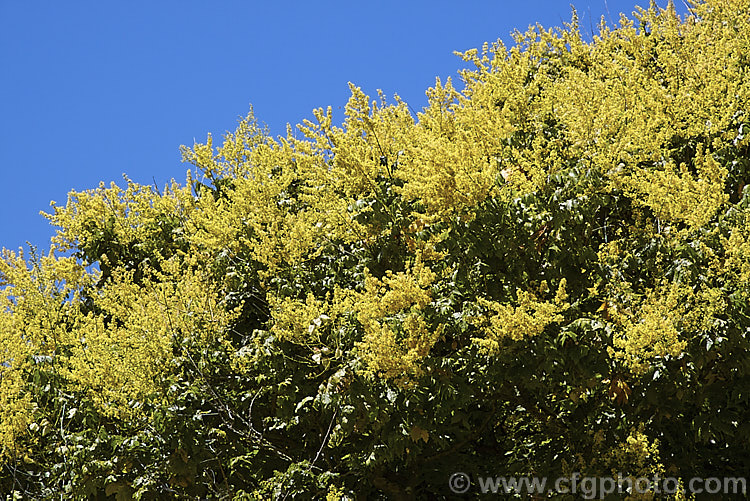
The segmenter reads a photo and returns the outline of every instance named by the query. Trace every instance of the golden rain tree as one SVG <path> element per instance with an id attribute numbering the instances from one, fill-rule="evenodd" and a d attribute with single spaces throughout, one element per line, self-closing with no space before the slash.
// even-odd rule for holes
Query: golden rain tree
<path id="1" fill-rule="evenodd" d="M 331 110 L 321 110 L 285 137 L 271 138 L 250 113 L 218 146 L 212 138 L 183 150 L 184 160 L 195 166 L 183 185 L 175 182 L 161 190 L 131 182 L 76 192 L 46 215 L 58 231 L 46 253 L 4 251 L 0 264 L 0 490 L 12 499 L 57 497 L 115 499 L 449 499 L 448 477 L 455 471 L 494 476 L 669 476 L 677 478 L 741 476 L 750 470 L 750 167 L 750 1 L 708 0 L 695 4 L 685 18 L 654 4 L 584 40 L 575 17 L 563 29 L 530 28 L 509 48 L 498 42 L 459 55 L 470 67 L 460 72 L 461 86 L 439 81 L 427 93 L 430 104 L 414 116 L 399 98 L 372 100 L 353 85 L 343 124 L 334 124 Z"/>

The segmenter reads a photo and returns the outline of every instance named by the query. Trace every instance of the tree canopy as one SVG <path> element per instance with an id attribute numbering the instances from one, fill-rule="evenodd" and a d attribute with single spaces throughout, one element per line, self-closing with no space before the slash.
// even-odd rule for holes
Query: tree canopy
<path id="1" fill-rule="evenodd" d="M 563 477 L 576 472 L 589 476 L 738 477 L 750 471 L 750 146 L 750 3 L 746 0 L 705 0 L 681 19 L 672 7 L 651 6 L 586 40 L 575 17 L 561 29 L 530 28 L 509 48 L 498 42 L 462 54 L 461 88 L 440 80 L 428 91 L 429 105 L 415 115 L 400 98 L 372 100 L 353 84 L 343 124 L 334 124 L 330 107 L 282 137 L 272 138 L 251 113 L 217 147 L 211 139 L 181 151 L 192 167 L 185 182 L 158 188 L 129 181 L 74 193 L 46 215 L 57 230 L 48 252 L 3 250 L 0 267 L 0 490 L 11 499 L 52 497 L 138 499 L 450 499 L 450 474 Z"/>

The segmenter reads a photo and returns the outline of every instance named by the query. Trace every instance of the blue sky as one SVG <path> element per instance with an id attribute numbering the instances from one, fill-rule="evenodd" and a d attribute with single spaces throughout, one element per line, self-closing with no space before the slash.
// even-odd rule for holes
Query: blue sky
<path id="1" fill-rule="evenodd" d="M 124 173 L 138 183 L 163 185 L 173 178 L 183 183 L 188 166 L 180 162 L 179 145 L 204 140 L 208 131 L 218 138 L 254 105 L 256 118 L 268 125 L 273 135 L 284 134 L 287 123 L 295 124 L 311 116 L 312 109 L 330 105 L 338 112 L 348 100 L 350 80 L 372 96 L 380 88 L 390 97 L 396 92 L 417 111 L 427 103 L 424 92 L 439 77 L 455 76 L 464 63 L 452 53 L 499 39 L 511 44 L 510 33 L 534 23 L 555 27 L 570 20 L 570 2 L 563 0 L 508 0 L 344 2 L 276 2 L 171 0 L 125 2 L 0 0 L 0 173 L 4 182 L 0 205 L 0 246 L 16 250 L 27 241 L 46 250 L 53 229 L 38 211 L 48 210 L 51 199 L 64 204 L 69 191 L 96 187 L 100 181 L 122 183 Z M 622 11 L 630 16 L 638 0 L 574 0 L 584 31 L 594 29 L 602 15 L 613 23 Z"/>

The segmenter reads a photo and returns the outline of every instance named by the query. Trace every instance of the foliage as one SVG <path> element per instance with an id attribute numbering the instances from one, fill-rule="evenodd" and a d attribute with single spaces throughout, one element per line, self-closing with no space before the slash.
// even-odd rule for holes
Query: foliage
<path id="1" fill-rule="evenodd" d="M 455 470 L 493 476 L 639 476 L 710 477 L 741 476 L 750 470 L 750 205 L 748 131 L 750 124 L 750 4 L 745 0 L 711 0 L 695 5 L 686 19 L 654 5 L 585 41 L 575 18 L 562 30 L 529 29 L 509 50 L 500 42 L 460 54 L 474 68 L 462 70 L 463 90 L 438 80 L 423 111 L 413 116 L 405 102 L 372 101 L 353 85 L 343 125 L 334 125 L 330 107 L 284 137 L 270 138 L 250 113 L 218 148 L 208 141 L 183 150 L 184 159 L 196 167 L 184 186 L 173 183 L 162 191 L 132 182 L 73 193 L 46 216 L 59 229 L 47 254 L 4 251 L 0 266 L 0 463 L 0 489 L 10 499 L 51 497 L 137 499 L 194 498 L 239 499 L 449 499 L 448 479 Z"/>

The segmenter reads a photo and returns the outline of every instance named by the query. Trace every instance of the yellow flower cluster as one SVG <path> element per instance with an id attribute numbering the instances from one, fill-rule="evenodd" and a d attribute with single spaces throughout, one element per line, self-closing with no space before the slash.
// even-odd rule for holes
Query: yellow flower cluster
<path id="1" fill-rule="evenodd" d="M 640 302 L 632 295 L 634 308 L 613 303 L 608 305 L 608 314 L 619 326 L 619 333 L 613 338 L 613 347 L 609 347 L 610 355 L 621 361 L 636 374 L 642 374 L 648 370 L 653 359 L 666 356 L 679 357 L 686 347 L 689 336 L 711 328 L 715 319 L 723 312 L 726 306 L 725 301 L 720 291 L 706 287 L 694 291 L 689 286 L 676 283 L 668 283 L 649 291 Z"/>
<path id="2" fill-rule="evenodd" d="M 4 250 L 0 264 L 0 328 L 0 408 L 0 458 L 14 450 L 15 437 L 26 433 L 33 418 L 33 410 L 36 406 L 29 394 L 25 393 L 23 374 L 33 370 L 35 365 L 50 361 L 55 367 L 59 367 L 60 348 L 66 344 L 71 336 L 65 325 L 77 317 L 80 288 L 90 285 L 95 277 L 87 273 L 73 258 L 65 257 L 57 258 L 53 249 L 47 256 L 33 256 L 29 263 L 23 254 Z"/>
<path id="3" fill-rule="evenodd" d="M 732 280 L 744 285 L 743 295 L 745 299 L 750 298 L 750 259 L 750 212 L 744 212 L 736 216 L 739 220 L 728 237 L 721 238 L 726 257 L 720 269 L 721 274 Z"/>
<path id="4" fill-rule="evenodd" d="M 65 207 L 52 202 L 52 213 L 42 213 L 58 230 L 52 240 L 59 250 L 64 251 L 86 243 L 91 240 L 112 240 L 124 247 L 130 245 L 144 247 L 158 240 L 163 227 L 161 219 L 166 217 L 185 220 L 193 209 L 194 201 L 189 189 L 173 181 L 161 194 L 155 187 L 140 185 L 126 178 L 127 187 L 123 189 L 113 182 L 108 188 L 101 182 L 98 188 L 81 192 L 70 191 Z"/>
<path id="5" fill-rule="evenodd" d="M 287 139 L 257 138 L 258 130 L 251 113 L 242 120 L 236 132 L 227 136 L 224 145 L 213 154 L 211 136 L 205 144 L 197 144 L 191 149 L 183 149 L 184 158 L 200 167 L 206 177 L 214 181 L 227 174 L 232 184 L 231 189 L 197 199 L 194 216 L 187 223 L 190 242 L 205 249 L 225 249 L 235 254 L 246 249 L 252 258 L 268 267 L 264 275 L 269 276 L 280 266 L 292 265 L 315 256 L 324 244 L 333 240 L 354 241 L 367 233 L 354 221 L 347 207 L 357 200 L 341 196 L 342 180 L 337 172 L 332 171 L 325 159 L 327 155 L 318 142 L 294 138 L 291 134 Z M 325 124 L 326 117 L 319 110 L 318 115 Z M 314 127 L 307 132 L 314 135 Z M 193 183 L 191 174 L 187 182 Z"/>
<path id="6" fill-rule="evenodd" d="M 622 475 L 622 465 L 628 465 L 631 469 L 629 477 L 633 483 L 639 478 L 652 479 L 659 477 L 664 477 L 665 469 L 661 461 L 658 439 L 649 440 L 642 427 L 638 429 L 632 429 L 624 441 L 615 448 L 607 452 L 602 459 L 605 464 L 609 465 L 612 476 Z M 655 490 L 647 492 L 633 492 L 625 498 L 633 501 L 639 500 L 648 501 L 655 499 Z"/>
<path id="7" fill-rule="evenodd" d="M 52 371 L 71 383 L 70 388 L 87 395 L 106 415 L 123 418 L 137 412 L 129 403 L 157 398 L 166 385 L 169 362 L 173 357 L 173 339 L 176 334 L 201 337 L 222 335 L 236 313 L 219 304 L 219 288 L 223 285 L 208 281 L 200 252 L 187 256 L 176 247 L 164 250 L 174 255 L 166 259 L 154 243 L 171 241 L 162 234 L 169 225 L 167 220 L 185 218 L 194 201 L 189 191 L 174 184 L 160 195 L 150 187 L 128 182 L 125 190 L 115 185 L 70 195 L 66 207 L 55 206 L 49 217 L 59 229 L 49 254 L 40 256 L 4 251 L 0 264 L 0 278 L 4 287 L 0 293 L 0 409 L 0 455 L 10 453 L 17 437 L 28 433 L 37 404 L 25 388 L 24 378 L 36 371 Z M 58 254 L 77 246 L 95 250 L 97 241 L 110 243 L 101 256 L 94 256 L 102 270 L 109 268 L 107 277 L 94 266 L 88 268 L 76 258 Z M 140 250 L 150 258 L 142 263 L 112 263 L 119 257 L 106 254 L 116 247 Z M 134 279 L 136 267 L 141 275 Z"/>
<path id="8" fill-rule="evenodd" d="M 131 272 L 116 270 L 113 280 L 99 289 L 94 299 L 99 313 L 77 317 L 73 330 L 77 338 L 69 341 L 70 359 L 62 371 L 70 380 L 78 384 L 105 412 L 121 416 L 129 411 L 127 407 L 128 400 L 148 400 L 156 397 L 169 381 L 164 380 L 165 368 L 173 357 L 173 342 L 177 339 L 193 336 L 199 339 L 222 336 L 235 313 L 219 306 L 215 287 L 198 273 L 179 269 L 174 260 L 164 263 L 165 270 L 154 274 L 140 284 L 134 284 Z"/>
<path id="9" fill-rule="evenodd" d="M 550 324 L 563 322 L 562 312 L 569 308 L 568 297 L 566 291 L 566 279 L 562 278 L 553 301 L 540 301 L 535 294 L 521 290 L 517 290 L 517 305 L 500 303 L 480 298 L 478 303 L 488 311 L 488 319 L 475 319 L 475 324 L 481 328 L 486 337 L 473 339 L 484 351 L 490 354 L 497 354 L 500 348 L 500 343 L 506 339 L 517 341 L 527 338 L 538 336 Z M 544 282 L 539 289 L 546 290 L 547 286 Z"/>
<path id="10" fill-rule="evenodd" d="M 573 161 L 582 161 L 610 176 L 612 189 L 624 187 L 667 220 L 676 220 L 699 226 L 714 214 L 724 199 L 721 190 L 726 171 L 704 152 L 715 147 L 713 143 L 701 144 L 691 162 L 693 175 L 685 167 L 664 162 L 664 152 L 674 137 L 705 137 L 721 130 L 730 135 L 736 112 L 744 108 L 749 84 L 741 62 L 749 42 L 748 30 L 732 24 L 680 22 L 673 10 L 652 9 L 641 12 L 638 21 L 623 18 L 615 29 L 604 26 L 592 45 L 582 40 L 575 20 L 568 30 L 557 32 L 537 26 L 515 38 L 520 45 L 509 50 L 500 42 L 461 54 L 465 60 L 473 63 L 477 69 L 462 72 L 467 85 L 450 119 L 475 132 L 470 140 L 499 163 L 501 172 L 510 185 L 504 190 L 510 195 L 542 187 L 548 174 Z M 729 11 L 738 18 L 747 18 L 735 13 L 748 7 L 739 0 L 698 5 L 695 13 L 701 17 L 711 10 Z M 535 132 L 551 124 L 564 133 L 564 139 Z M 512 144 L 515 133 L 526 133 L 531 139 L 526 144 Z M 723 14 L 714 11 L 713 17 L 724 19 Z M 648 37 L 639 23 L 651 30 Z"/>
<path id="11" fill-rule="evenodd" d="M 693 163 L 697 169 L 697 176 L 691 174 L 684 162 L 678 169 L 671 165 L 667 165 L 664 170 L 655 170 L 639 169 L 629 175 L 627 181 L 623 181 L 624 190 L 632 195 L 636 202 L 650 208 L 663 225 L 676 222 L 686 222 L 689 228 L 704 226 L 715 215 L 717 211 L 729 198 L 723 191 L 727 170 L 719 165 L 710 155 L 706 156 L 699 148 Z"/>
<path id="12" fill-rule="evenodd" d="M 394 379 L 399 384 L 407 385 L 414 378 L 423 374 L 420 363 L 429 353 L 431 348 L 441 337 L 444 326 L 429 327 L 421 312 L 431 300 L 430 288 L 435 278 L 435 274 L 418 260 L 407 272 L 394 274 L 389 271 L 383 279 L 368 277 L 365 284 L 365 290 L 360 296 L 356 306 L 357 319 L 364 329 L 363 340 L 356 345 L 368 367 L 368 373 L 377 374 L 388 379 Z"/>
<path id="13" fill-rule="evenodd" d="M 355 319 L 362 331 L 362 339 L 356 346 L 367 367 L 366 372 L 405 384 L 423 373 L 420 363 L 428 354 L 435 342 L 441 337 L 444 326 L 430 327 L 425 320 L 422 311 L 431 301 L 430 289 L 436 277 L 434 273 L 418 260 L 405 272 L 394 273 L 389 270 L 381 280 L 368 274 L 363 291 L 335 289 L 333 295 L 322 301 L 309 294 L 304 301 L 295 299 L 270 296 L 270 302 L 273 322 L 272 332 L 286 340 L 310 346 L 328 345 L 336 353 L 340 353 L 339 339 L 334 334 Z"/>

